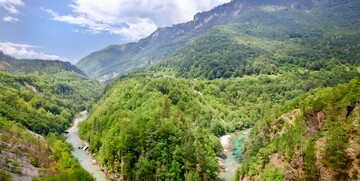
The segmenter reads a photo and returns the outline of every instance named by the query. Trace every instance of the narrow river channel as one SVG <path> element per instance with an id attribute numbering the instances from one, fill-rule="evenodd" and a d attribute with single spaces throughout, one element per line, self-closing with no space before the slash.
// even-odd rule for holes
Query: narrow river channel
<path id="1" fill-rule="evenodd" d="M 90 155 L 83 150 L 78 148 L 83 148 L 86 144 L 79 138 L 78 133 L 78 127 L 79 123 L 85 120 L 86 120 L 87 116 L 88 116 L 86 111 L 82 111 L 84 112 L 80 112 L 74 120 L 74 124 L 73 125 L 68 131 L 69 132 L 66 136 L 66 142 L 70 143 L 73 147 L 72 155 L 78 160 L 82 168 L 83 168 L 91 174 L 92 174 L 97 181 L 107 181 L 105 174 L 100 168 L 98 164 L 94 164 L 94 160 L 91 155 Z"/>
<path id="2" fill-rule="evenodd" d="M 222 172 L 221 172 L 219 176 L 221 181 L 231 181 L 234 179 L 236 172 L 237 168 L 239 167 L 241 162 L 240 163 L 241 154 L 244 144 L 248 135 L 250 131 L 250 129 L 246 130 L 228 135 L 222 136 L 220 139 L 221 142 L 224 150 L 224 155 L 225 153 L 226 157 L 222 162 L 222 164 L 224 168 Z"/>

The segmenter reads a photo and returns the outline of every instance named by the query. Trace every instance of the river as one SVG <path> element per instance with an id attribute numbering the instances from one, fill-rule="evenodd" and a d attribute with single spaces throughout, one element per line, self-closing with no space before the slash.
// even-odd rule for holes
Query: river
<path id="1" fill-rule="evenodd" d="M 227 155 L 225 159 L 221 161 L 224 168 L 223 171 L 221 171 L 219 176 L 221 181 L 232 181 L 235 176 L 237 168 L 240 166 L 240 159 L 242 150 L 247 137 L 250 131 L 250 129 L 248 129 L 243 131 L 231 134 L 232 135 L 226 135 L 221 137 L 220 140 L 224 150 L 224 154 Z"/>
<path id="2" fill-rule="evenodd" d="M 69 132 L 66 136 L 66 142 L 70 143 L 73 147 L 72 155 L 78 160 L 82 168 L 83 168 L 91 174 L 92 174 L 97 181 L 107 181 L 105 174 L 102 170 L 101 172 L 100 166 L 98 164 L 94 164 L 95 161 L 90 154 L 89 154 L 85 151 L 81 149 L 78 148 L 81 147 L 81 148 L 85 146 L 85 143 L 79 138 L 78 133 L 78 127 L 79 123 L 85 120 L 86 120 L 87 116 L 88 116 L 86 111 L 82 111 L 84 112 L 80 112 L 74 120 L 73 126 L 67 130 Z"/>

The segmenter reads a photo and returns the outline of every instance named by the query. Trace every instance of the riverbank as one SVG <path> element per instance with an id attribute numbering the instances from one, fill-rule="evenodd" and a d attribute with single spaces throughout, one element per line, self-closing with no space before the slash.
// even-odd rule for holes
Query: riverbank
<path id="1" fill-rule="evenodd" d="M 73 147 L 72 155 L 78 160 L 82 168 L 83 168 L 91 174 L 92 174 L 97 181 L 107 181 L 106 174 L 102 171 L 100 165 L 96 164 L 96 160 L 87 152 L 85 148 L 87 147 L 88 144 L 79 138 L 78 133 L 78 125 L 83 121 L 87 119 L 87 111 L 82 111 L 84 112 L 80 112 L 74 120 L 73 126 L 67 130 L 68 134 L 65 135 L 66 139 L 66 142 L 70 143 Z M 80 148 L 84 148 L 85 149 L 78 149 Z"/>

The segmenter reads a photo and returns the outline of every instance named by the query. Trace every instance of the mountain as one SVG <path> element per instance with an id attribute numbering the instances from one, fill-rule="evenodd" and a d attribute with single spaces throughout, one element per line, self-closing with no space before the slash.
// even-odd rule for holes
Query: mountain
<path id="1" fill-rule="evenodd" d="M 64 62 L 56 60 L 55 61 L 51 60 L 27 59 L 16 59 L 7 55 L 3 54 L 4 53 L 0 51 L 0 71 L 3 71 L 13 73 L 24 73 L 22 74 L 32 73 L 36 71 L 50 74 L 54 74 L 63 71 L 68 71 L 77 73 L 81 75 L 85 75 L 79 68 L 72 64 L 68 62 Z"/>
<path id="2" fill-rule="evenodd" d="M 247 35 L 258 38 L 265 37 L 279 41 L 285 38 L 293 44 L 300 46 L 304 41 L 296 43 L 293 40 L 311 37 L 309 41 L 312 41 L 327 34 L 327 31 L 330 31 L 332 26 L 339 27 L 345 29 L 348 27 L 342 27 L 343 22 L 346 26 L 355 25 L 343 21 L 333 13 L 333 9 L 336 13 L 341 13 L 341 17 L 349 16 L 358 16 L 357 6 L 351 8 L 356 1 L 310 1 L 288 0 L 284 1 L 276 0 L 267 1 L 263 0 L 254 1 L 240 0 L 233 0 L 233 1 L 215 8 L 210 11 L 196 14 L 193 20 L 189 22 L 172 26 L 173 27 L 160 28 L 149 36 L 140 40 L 136 43 L 130 43 L 122 45 L 112 45 L 91 54 L 78 61 L 77 66 L 85 72 L 89 77 L 98 79 L 103 81 L 114 78 L 119 75 L 123 75 L 146 67 L 157 62 L 161 62 L 168 58 L 175 59 L 183 52 L 189 51 L 186 47 L 199 45 L 193 42 L 199 42 L 200 46 L 205 46 L 210 42 L 197 41 L 200 38 L 204 38 L 212 28 L 221 25 L 229 25 L 234 31 L 234 26 L 239 40 L 243 38 L 239 34 L 245 35 L 244 39 L 248 38 Z M 222 39 L 217 40 L 230 45 L 237 42 L 230 41 L 233 37 L 223 35 Z M 319 27 L 319 22 L 329 22 L 326 27 Z M 303 48 L 312 48 L 313 44 L 309 43 Z M 265 52 L 257 52 L 256 54 L 261 57 Z M 194 61 L 193 57 L 187 57 L 187 61 Z M 340 6 L 347 9 L 335 9 Z M 357 25 L 356 19 L 351 19 Z M 267 59 L 270 55 L 264 55 Z M 216 39 L 220 37 L 212 37 Z M 210 37 L 209 41 L 213 41 Z M 248 48 L 243 46 L 241 48 Z"/>
<path id="3" fill-rule="evenodd" d="M 210 28 L 215 25 L 225 23 L 229 10 L 234 4 L 227 4 L 216 8 L 212 12 L 199 13 L 195 15 L 194 20 L 189 22 L 172 26 L 173 27 L 160 28 L 149 36 L 140 40 L 135 43 L 131 43 L 120 45 L 111 45 L 99 51 L 92 53 L 80 60 L 76 65 L 85 72 L 89 77 L 103 80 L 112 79 L 119 75 L 123 75 L 132 71 L 143 68 L 159 60 L 172 54 L 188 42 L 198 38 L 200 36 Z"/>
<path id="4" fill-rule="evenodd" d="M 239 15 L 238 20 L 234 23 L 214 27 L 201 37 L 185 45 L 173 55 L 154 65 L 150 66 L 150 70 L 161 70 L 171 72 L 176 76 L 188 78 L 200 78 L 213 79 L 218 78 L 241 77 L 245 75 L 260 74 L 277 74 L 284 70 L 288 70 L 289 65 L 317 71 L 321 69 L 327 69 L 333 64 L 341 65 L 346 63 L 350 67 L 359 66 L 360 63 L 356 57 L 359 57 L 359 46 L 356 42 L 360 41 L 360 33 L 359 29 L 360 25 L 355 18 L 344 21 L 347 17 L 360 17 L 359 8 L 359 3 L 352 2 L 345 5 L 339 5 L 326 8 L 322 7 L 315 7 L 309 12 L 290 9 L 274 6 L 261 6 Z M 347 6 L 353 7 L 347 10 Z"/>

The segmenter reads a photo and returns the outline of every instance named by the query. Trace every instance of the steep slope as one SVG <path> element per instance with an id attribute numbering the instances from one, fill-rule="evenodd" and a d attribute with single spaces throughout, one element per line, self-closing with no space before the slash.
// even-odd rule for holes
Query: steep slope
<path id="1" fill-rule="evenodd" d="M 86 180 L 94 180 L 91 175 L 79 167 L 78 161 L 71 157 L 71 147 L 62 140 L 52 135 L 47 137 L 43 137 L 32 132 L 31 132 L 21 125 L 13 121 L 10 121 L 0 115 L 0 180 L 5 181 L 15 180 L 28 181 L 33 180 L 34 177 L 41 177 L 34 180 L 65 180 L 69 179 Z M 20 112 L 23 110 L 17 110 Z"/>
<path id="2" fill-rule="evenodd" d="M 73 116 L 79 111 L 83 110 L 92 102 L 101 91 L 101 86 L 96 82 L 87 80 L 85 77 L 78 75 L 59 75 L 55 76 L 47 75 L 19 75 L 0 72 L 0 93 L 0 115 L 20 123 L 29 129 L 40 134 L 52 132 L 60 132 L 70 125 L 70 122 Z"/>
<path id="3" fill-rule="evenodd" d="M 122 80 L 115 84 L 91 110 L 91 116 L 80 128 L 80 135 L 90 142 L 89 150 L 95 153 L 102 164 L 104 164 L 108 172 L 112 173 L 115 180 L 197 180 L 216 179 L 217 163 L 215 158 L 221 147 L 215 137 L 202 127 L 197 127 L 195 122 L 204 123 L 205 117 L 211 116 L 211 110 L 196 98 L 197 93 L 188 87 L 186 80 L 175 80 L 171 82 L 166 79 L 147 79 L 142 77 Z"/>
<path id="4" fill-rule="evenodd" d="M 290 66 L 294 66 L 312 70 L 329 69 L 329 66 L 347 64 L 348 67 L 359 66 L 360 48 L 358 43 L 360 40 L 360 25 L 356 17 L 360 17 L 360 2 L 349 2 L 344 5 L 335 5 L 331 7 L 317 6 L 312 9 L 311 12 L 301 11 L 281 6 L 259 6 L 241 14 L 236 19 L 236 23 L 214 27 L 202 37 L 186 45 L 179 51 L 162 62 L 151 66 L 150 70 L 160 70 L 165 69 L 180 77 L 213 79 L 217 78 L 240 77 L 245 75 L 258 74 L 277 74 L 284 70 L 288 71 Z M 348 20 L 347 17 L 354 17 Z"/>
<path id="5" fill-rule="evenodd" d="M 320 180 L 358 180 L 360 149 L 360 129 L 359 125 L 360 115 L 360 77 L 351 80 L 349 84 L 341 84 L 334 88 L 320 89 L 308 94 L 293 102 L 277 110 L 272 110 L 273 114 L 268 115 L 253 128 L 243 159 L 243 163 L 238 172 L 238 180 Z"/>
<path id="6" fill-rule="evenodd" d="M 75 72 L 75 69 L 66 63 L 58 62 L 46 62 L 43 60 L 19 60 L 6 56 L 2 56 L 4 59 L 0 61 L 2 63 L 6 62 L 9 66 L 5 70 L 12 72 L 22 72 L 18 74 L 12 73 L 0 72 L 0 115 L 8 119 L 20 123 L 29 129 L 40 134 L 47 134 L 51 132 L 59 133 L 69 126 L 71 120 L 77 112 L 84 110 L 88 106 L 99 96 L 102 90 L 102 85 L 95 81 L 89 80 L 84 76 Z"/>
<path id="7" fill-rule="evenodd" d="M 102 50 L 93 53 L 85 57 L 78 62 L 77 66 L 85 72 L 90 77 L 104 80 L 111 79 L 118 75 L 122 75 L 147 66 L 175 52 L 181 47 L 188 42 L 199 37 L 210 28 L 215 25 L 221 23 L 225 23 L 228 11 L 223 11 L 226 9 L 220 6 L 219 8 L 212 10 L 218 14 L 213 18 L 213 13 L 195 15 L 194 21 L 182 24 L 175 25 L 171 27 L 160 28 L 146 38 L 140 40 L 136 43 L 130 43 L 122 45 L 112 45 L 107 47 Z"/>
<path id="8" fill-rule="evenodd" d="M 186 44 L 204 35 L 208 30 L 217 25 L 227 24 L 233 22 L 237 22 L 243 13 L 251 11 L 253 7 L 268 5 L 278 5 L 282 7 L 298 10 L 304 12 L 313 9 L 313 7 L 326 4 L 325 8 L 330 4 L 342 1 L 313 1 L 309 0 L 305 1 L 295 0 L 290 0 L 282 1 L 276 0 L 266 1 L 264 0 L 258 1 L 238 0 L 234 0 L 231 2 L 217 7 L 210 11 L 196 14 L 193 20 L 187 23 L 180 24 L 165 28 L 160 28 L 148 37 L 145 38 L 136 43 L 130 43 L 122 45 L 114 45 L 107 47 L 102 50 L 93 53 L 87 56 L 78 62 L 77 66 L 85 72 L 89 77 L 104 80 L 112 79 L 118 75 L 123 75 L 132 71 L 143 68 L 173 54 Z"/>

